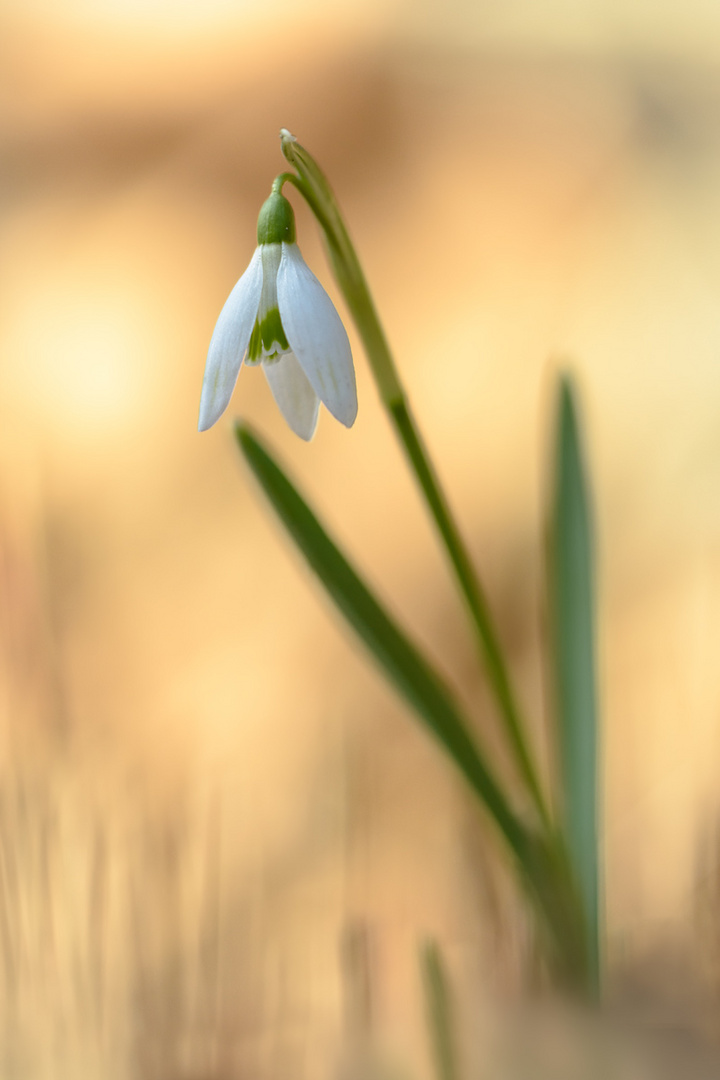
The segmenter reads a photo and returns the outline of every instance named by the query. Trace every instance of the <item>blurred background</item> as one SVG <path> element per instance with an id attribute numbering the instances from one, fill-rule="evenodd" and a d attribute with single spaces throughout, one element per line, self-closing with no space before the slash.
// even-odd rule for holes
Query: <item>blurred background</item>
<path id="1" fill-rule="evenodd" d="M 233 448 L 231 415 L 243 414 L 267 437 L 337 538 L 461 691 L 489 743 L 494 725 L 459 602 L 354 338 L 361 413 L 350 434 L 323 413 L 314 443 L 304 445 L 286 429 L 259 371 L 243 370 L 229 413 L 209 434 L 195 432 L 206 348 L 222 303 L 254 251 L 257 211 L 282 165 L 277 131 L 288 126 L 322 163 L 345 210 L 418 419 L 481 569 L 540 745 L 544 745 L 541 548 L 554 371 L 569 364 L 581 389 L 599 532 L 608 998 L 620 1015 L 675 1035 L 693 1055 L 720 1036 L 720 838 L 718 828 L 720 665 L 720 7 L 705 0 L 565 0 L 484 2 L 175 0 L 6 0 L 2 11 L 0 403 L 0 1058 L 3 1077 L 277 1078 L 346 1075 L 367 1037 L 386 1062 L 428 1075 L 416 944 L 429 933 L 441 940 L 460 1002 L 468 1059 L 480 1065 L 501 1017 L 517 1008 L 534 968 L 526 921 L 490 837 L 450 769 L 366 662 L 278 530 Z M 314 221 L 294 197 L 304 257 L 336 298 Z"/>

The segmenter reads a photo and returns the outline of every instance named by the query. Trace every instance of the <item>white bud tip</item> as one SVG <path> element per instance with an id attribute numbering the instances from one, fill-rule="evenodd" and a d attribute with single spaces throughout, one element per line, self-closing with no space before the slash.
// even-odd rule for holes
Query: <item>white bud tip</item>
<path id="1" fill-rule="evenodd" d="M 280 135 L 281 141 L 291 142 L 293 143 L 298 142 L 296 138 L 289 130 L 285 128 L 280 128 Z"/>

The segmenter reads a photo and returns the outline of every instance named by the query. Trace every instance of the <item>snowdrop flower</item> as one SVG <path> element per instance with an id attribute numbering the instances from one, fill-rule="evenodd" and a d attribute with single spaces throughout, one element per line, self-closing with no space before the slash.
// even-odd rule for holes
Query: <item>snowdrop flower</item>
<path id="1" fill-rule="evenodd" d="M 243 361 L 250 366 L 261 364 L 275 400 L 292 430 L 303 439 L 310 440 L 316 428 L 320 400 L 334 417 L 349 428 L 357 416 L 357 401 L 354 369 L 347 333 L 328 295 L 305 263 L 295 241 L 295 224 L 292 206 L 276 189 L 262 207 L 258 221 L 258 245 L 248 267 L 233 289 L 220 314 L 209 346 L 200 405 L 199 430 L 203 432 L 215 424 L 229 404 Z"/>

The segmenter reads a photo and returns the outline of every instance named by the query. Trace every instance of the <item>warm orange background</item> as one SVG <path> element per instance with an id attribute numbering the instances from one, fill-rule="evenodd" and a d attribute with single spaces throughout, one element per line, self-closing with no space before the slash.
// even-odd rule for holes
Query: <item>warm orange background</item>
<path id="1" fill-rule="evenodd" d="M 605 728 L 606 886 L 611 985 L 663 1020 L 713 1030 L 719 942 L 717 844 L 720 584 L 720 8 L 699 2 L 436 4 L 187 3 L 6 2 L 2 25 L 3 173 L 0 333 L 0 721 L 2 725 L 0 990 L 4 1076 L 314 1076 L 332 1071 L 356 1019 L 342 1020 L 339 942 L 350 924 L 366 928 L 375 1029 L 391 1055 L 423 1067 L 415 944 L 427 932 L 441 936 L 466 1001 L 514 992 L 525 946 L 522 922 L 455 778 L 365 661 L 280 535 L 232 446 L 230 414 L 242 413 L 269 438 L 335 534 L 471 701 L 489 740 L 491 724 L 462 613 L 354 337 L 361 413 L 350 434 L 323 413 L 314 443 L 306 447 L 285 428 L 259 371 L 243 371 L 229 414 L 208 434 L 195 433 L 206 346 L 222 302 L 252 254 L 257 210 L 282 166 L 277 131 L 287 125 L 323 164 L 344 207 L 424 433 L 482 570 L 530 712 L 541 716 L 540 538 L 553 368 L 569 357 L 581 388 L 599 520 L 601 686 Z M 300 247 L 331 293 L 336 295 L 314 224 L 296 198 Z"/>

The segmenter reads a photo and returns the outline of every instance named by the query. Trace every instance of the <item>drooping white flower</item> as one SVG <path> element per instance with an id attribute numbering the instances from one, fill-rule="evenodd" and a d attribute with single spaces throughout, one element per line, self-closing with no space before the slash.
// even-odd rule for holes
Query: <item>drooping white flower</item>
<path id="1" fill-rule="evenodd" d="M 290 427 L 299 436 L 308 441 L 315 431 L 320 400 L 334 417 L 350 428 L 357 415 L 357 396 L 352 356 L 346 331 L 327 293 L 306 265 L 295 241 L 294 215 L 289 202 L 275 189 L 261 210 L 258 221 L 258 245 L 248 267 L 232 291 L 221 312 L 209 346 L 200 404 L 199 431 L 210 429 L 228 407 L 243 361 L 249 365 L 262 365 L 274 398 Z"/>

